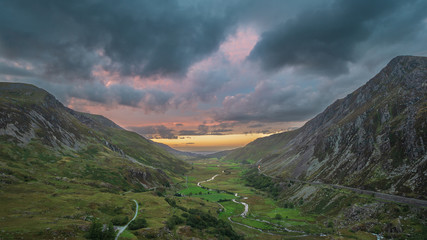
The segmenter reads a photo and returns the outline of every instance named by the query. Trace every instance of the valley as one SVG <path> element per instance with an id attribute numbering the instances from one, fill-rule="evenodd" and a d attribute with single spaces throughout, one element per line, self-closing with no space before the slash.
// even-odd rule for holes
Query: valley
<path id="1" fill-rule="evenodd" d="M 304 203 L 283 203 L 290 197 L 282 196 L 275 198 L 266 192 L 250 186 L 243 176 L 251 165 L 239 166 L 234 163 L 215 159 L 193 161 L 194 168 L 189 174 L 188 188 L 179 192 L 187 197 L 200 198 L 209 201 L 216 201 L 221 208 L 219 218 L 230 221 L 235 229 L 248 239 L 334 239 L 338 238 L 345 239 L 380 239 L 385 237 L 377 234 L 373 227 L 371 231 L 362 230 L 354 230 L 354 226 L 335 226 L 333 222 L 337 215 L 325 209 L 317 212 L 305 210 Z M 319 188 L 328 189 L 327 191 L 336 191 L 346 196 L 347 202 L 350 198 L 353 205 L 374 204 L 380 200 L 369 194 L 357 194 L 347 189 L 338 189 L 328 186 L 318 185 Z M 408 206 L 397 203 L 388 202 L 386 207 L 396 208 Z M 202 188 L 195 188 L 203 178 L 211 180 L 201 183 Z M 248 206 L 247 212 L 242 203 Z M 213 180 L 208 176 L 216 176 Z M 417 224 L 413 222 L 413 224 L 415 228 Z M 220 200 L 218 194 L 222 196 Z"/>
<path id="2" fill-rule="evenodd" d="M 143 237 L 177 238 L 188 239 L 195 236 L 203 239 L 213 235 L 207 231 L 196 227 L 188 228 L 183 219 L 189 209 L 198 209 L 229 223 L 237 234 L 247 239 L 381 239 L 374 228 L 356 231 L 353 225 L 345 226 L 336 225 L 337 215 L 326 209 L 307 211 L 303 202 L 289 200 L 289 196 L 274 196 L 270 193 L 250 186 L 244 176 L 253 169 L 260 177 L 257 168 L 228 161 L 212 159 L 190 160 L 192 168 L 186 175 L 177 178 L 171 189 L 159 189 L 141 192 L 127 191 L 120 191 L 116 193 L 105 191 L 98 192 L 94 189 L 81 187 L 76 183 L 62 179 L 52 181 L 48 184 L 32 182 L 16 185 L 12 188 L 2 188 L 2 204 L 0 208 L 2 215 L 1 223 L 2 229 L 1 235 L 2 239 L 29 238 L 33 236 L 40 238 L 55 238 L 80 239 L 88 229 L 91 219 L 95 217 L 104 223 L 124 217 L 129 219 L 142 217 L 146 219 L 148 228 L 136 230 L 125 229 L 117 239 L 139 239 Z M 335 191 L 347 197 L 341 200 L 352 205 L 377 204 L 378 200 L 369 194 L 357 194 L 352 191 L 323 185 L 315 186 L 327 192 Z M 407 215 L 418 208 L 403 204 L 389 202 L 385 203 L 389 209 L 400 209 L 398 215 Z M 402 225 L 406 228 L 421 229 L 422 225 L 408 219 Z M 171 219 L 172 215 L 184 221 L 178 221 L 166 231 L 165 227 Z M 386 214 L 383 218 L 387 221 L 391 216 Z M 311 185 L 294 181 L 295 185 L 301 184 Z M 310 204 L 316 204 L 313 200 Z M 325 201 L 320 199 L 315 201 Z"/>
<path id="3" fill-rule="evenodd" d="M 241 148 L 204 156 L 175 150 L 163 144 L 157 144 L 134 132 L 124 129 L 105 117 L 76 111 L 65 106 L 48 92 L 30 84 L 0 83 L 0 239 L 186 239 L 425 239 L 427 232 L 426 170 L 427 114 L 426 98 L 427 58 L 403 56 L 394 58 L 383 70 L 356 91 L 338 100 L 300 128 L 258 139 Z"/>

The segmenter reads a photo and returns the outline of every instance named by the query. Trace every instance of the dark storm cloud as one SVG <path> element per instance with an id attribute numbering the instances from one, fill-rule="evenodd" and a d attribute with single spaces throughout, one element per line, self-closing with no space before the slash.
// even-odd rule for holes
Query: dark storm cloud
<path id="1" fill-rule="evenodd" d="M 252 124 L 254 125 L 249 125 L 248 128 L 259 128 L 264 126 L 264 124 Z"/>
<path id="2" fill-rule="evenodd" d="M 105 86 L 103 83 L 97 82 L 89 82 L 73 85 L 52 83 L 36 79 L 26 79 L 25 82 L 33 84 L 44 89 L 58 97 L 59 100 L 66 104 L 73 98 L 83 99 L 102 104 L 106 106 L 114 106 L 118 104 L 126 106 L 139 108 L 148 113 L 155 112 L 159 113 L 164 112 L 170 107 L 170 101 L 174 95 L 169 92 L 165 92 L 153 89 L 137 89 L 124 84 L 118 85 Z"/>
<path id="3" fill-rule="evenodd" d="M 197 130 L 183 130 L 179 131 L 179 135 L 186 135 L 190 136 L 194 135 L 195 136 L 200 135 L 204 135 L 208 134 L 209 130 L 209 126 L 202 124 L 203 125 L 199 125 Z"/>
<path id="4" fill-rule="evenodd" d="M 210 134 L 215 135 L 221 135 L 224 133 L 229 133 L 233 132 L 234 127 L 239 124 L 236 122 L 232 122 L 230 123 L 226 122 L 222 122 L 222 123 L 215 125 L 210 126 L 211 131 Z"/>
<path id="5" fill-rule="evenodd" d="M 216 120 L 229 120 L 243 122 L 257 121 L 264 122 L 276 122 L 297 121 L 306 120 L 314 114 L 321 110 L 329 100 L 328 96 L 322 95 L 309 88 L 291 87 L 278 87 L 277 82 L 263 82 L 251 94 L 239 94 L 235 96 L 227 98 L 223 101 L 224 109 L 216 113 Z"/>
<path id="6" fill-rule="evenodd" d="M 231 80 L 227 72 L 224 68 L 214 69 L 216 70 L 208 69 L 198 73 L 193 82 L 191 89 L 185 97 L 185 100 L 189 101 L 193 100 L 198 101 L 208 102 L 215 99 L 216 95 L 223 87 L 227 83 Z"/>
<path id="7" fill-rule="evenodd" d="M 151 137 L 155 137 L 157 136 L 161 138 L 174 139 L 178 138 L 177 137 L 174 133 L 174 130 L 166 127 L 167 126 L 162 125 L 156 125 L 158 126 L 153 126 L 133 127 L 127 127 L 130 129 L 144 136 Z"/>
<path id="8" fill-rule="evenodd" d="M 116 103 L 122 105 L 141 108 L 146 112 L 163 112 L 167 109 L 169 104 L 168 102 L 172 95 L 171 93 L 162 92 L 157 90 L 141 89 L 135 89 L 126 85 L 114 85 L 106 88 L 103 84 L 98 83 L 94 83 L 89 85 L 85 85 L 71 89 L 64 89 L 65 93 L 64 93 L 68 98 L 73 97 L 90 100 L 91 101 L 108 105 L 114 104 Z"/>
<path id="9" fill-rule="evenodd" d="M 204 125 L 200 125 L 199 124 L 198 129 L 200 135 L 204 135 L 208 133 L 209 129 L 209 126 Z"/>
<path id="10" fill-rule="evenodd" d="M 427 5 L 425 1 L 409 1 L 387 0 L 369 1 L 349 0 L 347 1 L 337 1 L 322 8 L 309 8 L 302 11 L 295 17 L 286 21 L 269 31 L 262 34 L 262 38 L 256 45 L 248 58 L 253 61 L 259 61 L 265 70 L 276 70 L 286 66 L 298 66 L 305 70 L 329 76 L 336 76 L 348 72 L 348 63 L 357 61 L 360 57 L 359 46 L 364 42 L 369 42 L 371 37 L 377 32 L 381 31 L 381 37 L 376 39 L 376 42 L 367 45 L 390 43 L 403 36 L 407 37 L 418 32 L 426 16 L 425 11 Z"/>
<path id="11" fill-rule="evenodd" d="M 46 0 L 42 1 L 20 0 L 6 0 L 0 2 L 0 54 L 7 59 L 23 61 L 39 64 L 43 67 L 45 76 L 50 77 L 54 81 L 62 80 L 64 81 L 89 79 L 94 66 L 100 65 L 107 69 L 118 71 L 123 75 L 129 75 L 150 76 L 160 74 L 183 75 L 192 64 L 216 50 L 234 26 L 233 6 L 225 2 L 182 2 L 171 0 L 166 0 L 161 2 L 132 0 L 126 1 L 66 1 Z"/>
<path id="12" fill-rule="evenodd" d="M 361 85 L 376 73 L 380 66 L 395 56 L 425 52 L 427 17 L 427 0 L 379 0 L 375 1 L 359 0 L 289 1 L 273 0 L 267 1 L 245 0 L 227 1 L 169 0 L 159 1 L 129 0 L 125 1 L 103 0 L 75 1 L 40 0 L 1 0 L 0 5 L 0 79 L 8 81 L 24 81 L 45 88 L 64 101 L 74 98 L 85 99 L 107 106 L 123 105 L 140 108 L 147 113 L 163 113 L 175 106 L 179 112 L 193 105 L 209 114 L 216 109 L 216 121 L 234 121 L 247 123 L 251 121 L 274 122 L 307 120 L 343 94 Z M 217 51 L 219 47 L 237 29 L 260 34 L 259 41 L 244 63 L 229 61 L 225 52 Z M 181 125 L 179 135 L 195 135 L 219 133 L 233 128 L 233 126 L 214 126 L 212 122 L 206 122 L 196 130 L 187 130 Z M 169 138 L 175 137 L 174 132 L 155 126 L 153 134 Z M 176 83 L 166 86 L 161 84 L 164 79 L 183 82 L 182 89 L 171 89 Z M 103 70 L 110 71 L 113 85 L 105 86 L 108 79 L 104 79 Z M 159 85 L 140 83 L 145 76 L 156 80 Z M 153 86 L 153 89 L 138 89 L 131 86 Z M 202 60 L 207 60 L 208 64 L 194 65 Z M 249 129 L 263 126 L 250 123 Z M 236 43 L 236 49 L 248 43 Z M 160 117 L 175 117 L 170 115 Z"/>
<path id="13" fill-rule="evenodd" d="M 223 133 L 231 132 L 234 130 L 232 129 L 215 129 L 214 131 L 213 129 L 211 134 L 214 135 L 221 135 Z"/>
<path id="14" fill-rule="evenodd" d="M 20 68 L 11 66 L 1 63 L 0 64 L 0 75 L 8 75 L 24 77 L 30 77 L 35 75 L 31 72 L 23 68 Z"/>

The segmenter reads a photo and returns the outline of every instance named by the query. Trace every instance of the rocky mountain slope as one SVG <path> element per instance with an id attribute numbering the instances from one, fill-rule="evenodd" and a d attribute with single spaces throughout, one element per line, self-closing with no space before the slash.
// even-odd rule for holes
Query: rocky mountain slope
<path id="1" fill-rule="evenodd" d="M 302 127 L 296 130 L 258 139 L 244 147 L 233 152 L 226 157 L 228 160 L 249 161 L 260 166 L 261 171 L 268 174 L 285 178 L 316 182 L 330 183 L 424 199 L 427 198 L 427 63 L 427 57 L 400 56 L 395 58 L 383 69 L 363 86 L 344 98 L 336 101 L 324 111 L 308 122 Z"/>
<path id="2" fill-rule="evenodd" d="M 169 184 L 169 175 L 184 173 L 186 169 L 186 164 L 164 150 L 137 134 L 123 129 L 110 120 L 102 116 L 78 112 L 66 107 L 47 92 L 32 85 L 12 83 L 0 83 L 0 141 L 1 145 L 0 158 L 2 166 L 1 171 L 1 182 L 9 182 L 20 181 L 17 172 L 25 171 L 26 166 L 19 166 L 19 163 L 28 164 L 34 160 L 40 167 L 56 169 L 54 175 L 106 181 L 110 180 L 110 184 L 121 182 L 120 186 L 124 188 L 134 187 L 144 189 Z M 54 164 L 50 166 L 39 162 L 43 160 L 48 163 L 58 163 L 65 160 L 66 167 L 78 168 L 65 171 L 64 166 L 60 167 Z M 95 170 L 94 176 L 83 174 L 79 169 L 88 165 Z M 74 163 L 83 160 L 83 166 L 79 166 Z M 112 176 L 104 179 L 97 175 Z"/>

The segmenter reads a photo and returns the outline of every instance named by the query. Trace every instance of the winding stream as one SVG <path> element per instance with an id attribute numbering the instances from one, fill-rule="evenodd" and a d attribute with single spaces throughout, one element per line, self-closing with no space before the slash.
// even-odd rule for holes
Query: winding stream
<path id="1" fill-rule="evenodd" d="M 233 202 L 244 205 L 244 207 L 245 207 L 243 212 L 240 215 L 241 217 L 246 218 L 247 212 L 248 214 L 249 206 L 248 204 L 244 202 L 240 202 L 235 199 L 232 199 Z M 235 197 L 238 197 L 238 193 L 235 193 Z"/>
<path id="2" fill-rule="evenodd" d="M 198 187 L 202 187 L 201 184 L 201 183 L 208 182 L 213 180 L 218 176 L 221 174 L 217 174 L 215 175 L 211 178 L 210 179 L 198 182 L 197 185 Z"/>
<path id="3" fill-rule="evenodd" d="M 251 219 L 260 222 L 266 223 L 274 227 L 276 230 L 281 231 L 304 234 L 305 235 L 291 236 L 294 237 L 301 237 L 308 236 L 305 232 L 287 229 L 288 228 L 270 222 L 265 220 L 255 219 Z M 233 216 L 231 216 L 227 219 L 231 222 L 245 227 L 248 228 L 256 230 L 266 234 L 273 235 L 283 235 L 283 234 L 268 232 L 270 231 L 265 231 L 262 229 L 250 226 L 243 223 L 237 222 L 232 220 L 231 217 Z M 244 211 L 239 215 L 243 218 L 246 218 L 247 215 L 249 210 L 249 204 L 248 204 L 244 202 L 237 201 L 236 198 L 239 197 L 238 193 L 234 193 L 235 199 L 231 200 L 235 203 L 244 205 Z M 221 174 L 217 174 L 210 178 L 210 179 L 198 182 L 197 185 L 198 187 L 202 187 L 201 183 L 208 182 L 213 180 L 218 176 Z M 225 208 L 222 204 L 218 203 L 224 210 L 225 212 Z M 242 198 L 247 200 L 247 197 Z"/>

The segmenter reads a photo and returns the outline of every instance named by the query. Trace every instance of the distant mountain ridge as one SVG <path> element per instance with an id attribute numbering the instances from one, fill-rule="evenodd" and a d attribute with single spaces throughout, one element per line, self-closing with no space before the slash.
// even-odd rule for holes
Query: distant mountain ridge
<path id="1" fill-rule="evenodd" d="M 181 151 L 173 148 L 166 144 L 161 143 L 153 141 L 150 141 L 154 144 L 160 147 L 177 157 L 181 159 L 186 160 L 202 157 L 203 157 L 203 155 L 191 152 Z"/>
<path id="2" fill-rule="evenodd" d="M 399 56 L 394 59 L 374 77 L 363 86 L 344 98 L 336 101 L 324 111 L 308 122 L 302 127 L 296 130 L 255 140 L 243 148 L 232 152 L 226 158 L 239 161 L 251 161 L 260 166 L 261 170 L 268 174 L 288 178 L 337 184 L 427 199 L 427 156 L 426 152 L 427 136 L 427 57 Z"/>

